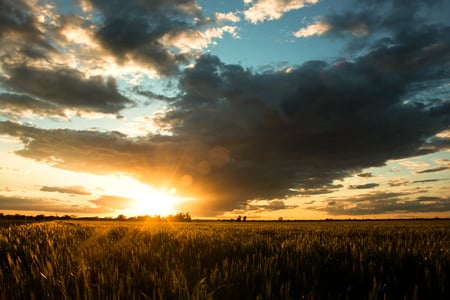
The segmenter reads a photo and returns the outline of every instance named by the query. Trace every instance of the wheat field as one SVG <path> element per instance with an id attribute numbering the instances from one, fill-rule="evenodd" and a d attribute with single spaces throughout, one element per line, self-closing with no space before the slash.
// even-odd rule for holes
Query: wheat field
<path id="1" fill-rule="evenodd" d="M 6 226 L 0 227 L 0 299 L 380 299 L 450 299 L 450 220 L 423 220 L 419 221 L 314 222 L 178 222 L 58 221 Z"/>

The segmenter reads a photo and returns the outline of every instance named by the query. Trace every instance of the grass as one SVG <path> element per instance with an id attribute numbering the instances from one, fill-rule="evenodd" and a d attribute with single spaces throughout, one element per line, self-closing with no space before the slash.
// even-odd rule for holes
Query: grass
<path id="1" fill-rule="evenodd" d="M 199 222 L 182 223 L 96 222 L 61 221 L 0 227 L 0 299 L 253 299 L 450 299 L 450 221 L 338 222 L 243 222 L 239 223 Z"/>

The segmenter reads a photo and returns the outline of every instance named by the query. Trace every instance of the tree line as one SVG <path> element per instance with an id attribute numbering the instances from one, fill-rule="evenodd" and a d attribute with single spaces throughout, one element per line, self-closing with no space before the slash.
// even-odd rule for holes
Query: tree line
<path id="1" fill-rule="evenodd" d="M 57 215 L 50 215 L 38 214 L 33 216 L 20 214 L 8 214 L 0 213 L 0 221 L 20 221 L 24 222 L 29 221 L 43 221 L 66 220 L 83 220 L 108 221 L 112 220 L 125 221 L 173 221 L 186 222 L 191 221 L 191 216 L 189 212 L 184 213 L 180 213 L 182 212 L 173 215 L 163 216 L 156 215 L 156 216 L 145 215 L 128 217 L 122 214 L 121 214 L 116 217 L 107 216 L 103 217 L 96 216 L 90 217 L 79 217 L 75 215 L 68 215 L 68 214 L 59 216 Z"/>

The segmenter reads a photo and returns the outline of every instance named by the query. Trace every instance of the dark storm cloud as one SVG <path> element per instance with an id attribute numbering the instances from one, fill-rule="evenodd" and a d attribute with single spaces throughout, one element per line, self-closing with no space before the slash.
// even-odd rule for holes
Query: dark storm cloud
<path id="1" fill-rule="evenodd" d="M 166 115 L 165 121 L 173 126 L 176 136 L 195 136 L 212 145 L 221 145 L 229 150 L 232 163 L 222 170 L 214 182 L 220 182 L 221 188 L 229 192 L 231 199 L 271 198 L 294 194 L 297 188 L 316 189 L 362 168 L 383 165 L 387 160 L 421 154 L 431 151 L 426 139 L 449 127 L 449 115 L 444 112 L 450 104 L 444 101 L 404 102 L 420 86 L 422 91 L 433 85 L 434 80 L 449 79 L 448 66 L 450 60 L 449 27 L 428 27 L 397 41 L 397 46 L 379 47 L 353 61 L 332 66 L 322 61 L 312 61 L 287 72 L 268 72 L 256 74 L 237 65 L 226 65 L 214 56 L 205 56 L 199 59 L 194 68 L 185 70 L 179 85 L 184 95 L 175 105 L 175 110 Z"/>
<path id="2" fill-rule="evenodd" d="M 84 187 L 80 186 L 67 186 L 63 187 L 55 186 L 42 186 L 40 190 L 40 191 L 51 192 L 55 192 L 68 194 L 75 195 L 91 195 L 91 193 L 87 191 Z"/>
<path id="3" fill-rule="evenodd" d="M 25 66 L 10 66 L 5 69 L 8 76 L 0 79 L 0 83 L 7 89 L 14 92 L 24 94 L 13 96 L 10 94 L 3 94 L 0 100 L 13 108 L 17 108 L 31 106 L 35 106 L 38 111 L 47 112 L 52 114 L 56 113 L 62 115 L 65 108 L 88 112 L 113 113 L 117 113 L 134 102 L 121 95 L 118 89 L 114 78 L 110 77 L 106 82 L 100 77 L 84 78 L 83 74 L 75 70 L 68 69 L 52 70 L 39 69 Z"/>
<path id="4" fill-rule="evenodd" d="M 0 46 L 4 49 L 8 47 L 10 43 L 23 45 L 19 51 L 29 57 L 45 57 L 45 51 L 54 50 L 45 38 L 44 34 L 39 29 L 35 15 L 33 15 L 32 8 L 26 1 L 18 0 L 2 0 L 0 3 Z M 8 55 L 2 56 L 4 55 L 3 51 L 0 51 L 1 55 L 0 60 L 8 60 Z"/>
<path id="5" fill-rule="evenodd" d="M 36 115 L 52 117 L 58 117 L 65 118 L 69 117 L 64 113 L 64 108 L 52 103 L 41 101 L 29 96 L 25 95 L 13 94 L 8 93 L 0 94 L 0 113 L 3 113 L 14 118 L 21 117 L 25 117 L 29 115 Z"/>
<path id="6" fill-rule="evenodd" d="M 12 32 L 19 32 L 24 33 L 35 32 L 37 31 L 34 18 L 28 12 L 30 9 L 29 5 L 24 1 L 18 0 L 4 0 L 0 2 L 0 38 Z"/>
<path id="7" fill-rule="evenodd" d="M 179 64 L 187 62 L 186 57 L 180 54 L 173 54 L 159 41 L 165 34 L 176 34 L 180 32 L 195 28 L 205 20 L 195 2 L 191 0 L 174 0 L 164 1 L 160 0 L 128 1 L 90 0 L 94 8 L 99 11 L 102 18 L 101 24 L 96 32 L 96 36 L 103 46 L 117 57 L 119 61 L 131 58 L 155 68 L 162 74 L 171 74 L 177 70 Z"/>
<path id="8" fill-rule="evenodd" d="M 350 34 L 354 36 L 361 37 L 366 36 L 372 32 L 374 28 L 377 24 L 377 19 L 373 12 L 365 11 L 360 11 L 358 12 L 346 12 L 339 14 L 338 13 L 329 15 L 322 18 L 321 22 L 327 24 L 329 28 L 326 32 L 326 35 L 336 37 L 344 35 Z"/>
<path id="9" fill-rule="evenodd" d="M 426 27 L 433 23 L 448 22 L 449 14 L 441 13 L 450 10 L 450 6 L 447 1 L 397 0 L 375 1 L 360 0 L 355 2 L 352 11 L 334 12 L 321 17 L 319 22 L 327 28 L 324 33 L 327 37 L 331 38 L 354 37 L 349 42 L 346 49 L 352 54 L 360 52 L 362 50 L 369 51 L 374 47 L 381 45 L 394 45 L 398 38 L 418 33 L 415 31 L 422 27 Z"/>
<path id="10" fill-rule="evenodd" d="M 333 215 L 366 215 L 394 213 L 413 213 L 446 212 L 450 211 L 450 198 L 448 197 L 422 196 L 411 199 L 409 199 L 405 193 L 392 193 L 378 192 L 346 198 L 345 200 L 333 201 L 323 208 L 318 209 Z M 310 208 L 315 210 L 318 208 Z"/>

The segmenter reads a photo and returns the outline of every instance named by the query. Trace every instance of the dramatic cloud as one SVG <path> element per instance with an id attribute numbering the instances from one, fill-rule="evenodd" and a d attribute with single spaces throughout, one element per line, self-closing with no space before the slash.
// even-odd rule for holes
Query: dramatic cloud
<path id="1" fill-rule="evenodd" d="M 450 211 L 450 197 L 421 196 L 412 198 L 407 195 L 409 194 L 400 193 L 374 192 L 373 193 L 365 194 L 329 202 L 324 208 L 318 208 L 332 215 L 368 215 L 400 213 L 440 213 Z"/>
<path id="2" fill-rule="evenodd" d="M 0 3 L 1 10 L 0 15 L 1 24 L 0 31 L 0 38 L 13 32 L 17 32 L 24 33 L 33 32 L 37 31 L 35 24 L 34 26 L 35 21 L 32 16 L 28 15 L 23 12 L 31 8 L 25 1 L 15 0 L 13 1 L 5 0 Z"/>
<path id="3" fill-rule="evenodd" d="M 161 42 L 165 47 L 175 47 L 179 49 L 183 53 L 188 53 L 197 50 L 202 50 L 206 48 L 211 44 L 214 44 L 213 39 L 222 39 L 225 32 L 238 39 L 237 26 L 223 26 L 221 27 L 215 27 L 209 28 L 203 31 L 199 30 L 195 30 L 173 33 L 175 34 L 167 34 L 162 37 Z"/>
<path id="4" fill-rule="evenodd" d="M 449 103 L 432 99 L 405 102 L 404 98 L 427 89 L 437 81 L 449 78 L 448 67 L 450 61 L 449 28 L 428 27 L 397 40 L 396 46 L 379 47 L 351 62 L 344 62 L 337 66 L 321 61 L 312 61 L 286 71 L 268 71 L 264 73 L 254 73 L 239 66 L 223 64 L 216 56 L 203 55 L 192 68 L 185 69 L 179 83 L 180 94 L 167 113 L 157 118 L 157 123 L 171 130 L 169 136 L 156 135 L 136 140 L 117 133 L 62 130 L 48 131 L 20 126 L 12 123 L 1 123 L 0 132 L 20 137 L 24 142 L 25 148 L 17 153 L 23 156 L 43 161 L 52 161 L 56 167 L 100 173 L 125 172 L 153 185 L 174 185 L 182 195 L 202 197 L 203 209 L 210 212 L 235 208 L 252 199 L 277 199 L 323 188 L 336 180 L 350 175 L 366 167 L 383 165 L 387 161 L 437 151 L 430 142 L 430 138 L 442 140 L 435 135 L 446 129 L 449 123 Z"/>
<path id="5" fill-rule="evenodd" d="M 50 103 L 38 100 L 34 98 L 30 97 L 26 95 L 21 95 L 15 94 L 5 93 L 0 95 L 0 113 L 13 118 L 40 116 L 67 118 L 68 116 L 66 111 L 62 108 L 55 104 Z"/>
<path id="6" fill-rule="evenodd" d="M 329 38 L 353 38 L 347 46 L 347 51 L 359 53 L 362 50 L 368 50 L 381 41 L 386 46 L 390 43 L 395 44 L 397 38 L 416 34 L 423 29 L 419 30 L 420 26 L 428 27 L 431 22 L 439 20 L 432 20 L 427 14 L 438 7 L 440 1 L 427 1 L 413 0 L 406 3 L 402 1 L 378 1 L 376 2 L 363 0 L 355 2 L 353 10 L 341 12 L 333 12 L 327 15 L 316 17 L 314 22 L 294 32 L 293 35 L 299 38 L 305 38 L 317 35 L 323 35 Z M 448 10 L 449 7 L 445 5 L 439 9 Z"/>
<path id="7" fill-rule="evenodd" d="M 347 176 L 350 172 L 367 167 L 383 165 L 387 160 L 422 154 L 432 150 L 427 140 L 447 127 L 449 123 L 448 112 L 449 102 L 427 99 L 423 102 L 404 102 L 404 98 L 421 91 L 415 87 L 425 90 L 436 82 L 449 77 L 447 66 L 450 60 L 449 28 L 428 27 L 422 31 L 417 29 L 414 35 L 403 36 L 396 41 L 397 46 L 378 47 L 353 62 L 345 62 L 335 66 L 320 61 L 310 62 L 288 72 L 270 72 L 255 74 L 237 65 L 225 65 L 215 57 L 205 56 L 198 60 L 194 68 L 186 70 L 180 82 L 180 88 L 184 91 L 183 98 L 175 104 L 175 109 L 163 120 L 171 125 L 175 136 L 195 136 L 230 150 L 231 163 L 217 173 L 231 172 L 229 176 L 218 176 L 211 185 L 223 184 L 222 190 L 231 191 L 235 190 L 234 199 L 268 198 L 292 194 L 305 187 L 310 189 L 319 188 L 335 179 Z"/>
<path id="8" fill-rule="evenodd" d="M 428 23 L 417 17 L 409 6 L 402 11 L 394 4 L 397 15 L 405 18 L 397 21 L 389 13 L 363 18 L 370 15 L 365 10 L 352 14 L 341 13 L 321 20 L 332 27 L 326 32 L 350 33 L 361 38 L 371 36 L 372 40 L 358 56 L 332 65 L 326 61 L 310 61 L 287 69 L 256 72 L 238 65 L 226 64 L 214 55 L 203 55 L 179 73 L 176 97 L 169 97 L 139 88 L 132 90 L 137 94 L 166 102 L 167 109 L 152 116 L 151 123 L 160 127 L 159 133 L 135 138 L 116 132 L 58 129 L 46 130 L 6 121 L 0 122 L 0 133 L 19 138 L 24 146 L 16 154 L 64 169 L 101 174 L 118 173 L 129 175 L 155 187 L 176 188 L 178 195 L 195 199 L 176 208 L 194 215 L 215 215 L 219 212 L 245 208 L 252 201 L 274 201 L 263 204 L 268 209 L 284 209 L 284 198 L 295 195 L 310 195 L 331 193 L 344 187 L 334 182 L 349 176 L 371 177 L 371 173 L 361 173 L 364 168 L 382 166 L 389 160 L 402 159 L 442 150 L 449 145 L 450 106 L 447 86 L 450 79 L 450 27 L 437 23 Z M 94 27 L 94 38 L 118 60 L 136 60 L 146 66 L 154 66 L 163 74 L 176 74 L 180 63 L 192 58 L 183 52 L 171 52 L 170 46 L 201 48 L 226 32 L 233 34 L 235 29 L 211 31 L 209 36 L 197 36 L 202 25 L 212 21 L 203 17 L 194 1 L 104 1 L 85 1 L 85 9 L 96 13 L 100 24 Z M 106 113 L 116 113 L 134 103 L 120 94 L 114 79 L 86 78 L 83 73 L 19 65 L 8 65 L 1 83 L 10 92 L 0 97 L 6 111 L 18 113 L 32 103 L 39 103 L 38 110 L 54 115 L 61 114 L 54 107 Z M 377 193 L 370 194 L 350 199 L 333 199 L 325 210 L 330 213 L 359 214 L 408 210 L 417 211 L 447 210 L 447 198 L 421 199 L 401 193 Z M 315 1 L 257 1 L 245 13 L 246 18 L 254 23 L 281 17 L 283 13 Z M 128 207 L 128 199 L 107 197 L 91 202 L 110 210 Z M 377 183 L 354 185 L 353 189 L 376 188 Z M 187 41 L 203 39 L 204 43 L 196 45 Z M 437 94 L 429 92 L 437 89 L 444 92 Z M 216 14 L 217 20 L 226 18 Z"/>
<path id="9" fill-rule="evenodd" d="M 177 70 L 180 63 L 184 63 L 187 59 L 184 55 L 173 53 L 160 41 L 165 35 L 177 36 L 181 33 L 195 29 L 206 21 L 195 1 L 189 0 L 154 1 L 148 0 L 142 1 L 90 0 L 90 4 L 93 9 L 98 12 L 101 18 L 101 23 L 96 31 L 95 35 L 102 45 L 120 61 L 125 61 L 131 59 L 155 69 L 162 74 L 172 74 Z"/>
<path id="10" fill-rule="evenodd" d="M 44 186 L 42 187 L 41 187 L 40 191 L 51 192 L 55 192 L 68 194 L 75 195 L 91 195 L 91 193 L 87 191 L 84 187 L 80 186 L 68 186 L 64 187 L 52 186 Z"/>
<path id="11" fill-rule="evenodd" d="M 14 108 L 26 107 L 32 105 L 36 105 L 36 109 L 41 112 L 64 116 L 64 110 L 72 110 L 84 112 L 117 113 L 128 105 L 131 105 L 133 102 L 120 94 L 114 79 L 110 77 L 106 82 L 100 77 L 85 79 L 82 74 L 74 70 L 67 69 L 55 70 L 48 70 L 22 66 L 6 68 L 7 77 L 0 78 L 0 84 L 9 90 L 18 93 L 25 94 L 20 96 L 18 95 L 4 94 L 0 96 L 0 101 L 4 102 L 15 111 Z"/>
<path id="12" fill-rule="evenodd" d="M 55 50 L 46 40 L 44 32 L 42 31 L 43 23 L 37 18 L 36 13 L 39 9 L 32 6 L 27 1 L 19 0 L 2 0 L 0 3 L 0 60 L 15 60 L 9 54 L 15 50 L 15 55 L 36 58 L 46 57 L 46 52 Z"/>
<path id="13" fill-rule="evenodd" d="M 135 0 L 126 1 L 84 0 L 79 3 L 83 13 L 76 7 L 68 6 L 63 10 L 57 3 L 44 3 L 34 4 L 35 1 L 18 0 L 18 1 L 5 0 L 0 3 L 0 62 L 5 65 L 25 65 L 53 70 L 73 68 L 91 76 L 109 74 L 115 76 L 138 71 L 153 77 L 161 75 L 173 75 L 178 74 L 180 66 L 187 64 L 202 51 L 226 34 L 238 38 L 237 27 L 224 24 L 239 21 L 239 17 L 232 13 L 216 13 L 210 18 L 203 16 L 202 8 L 193 0 L 172 0 L 168 1 L 150 0 L 139 1 Z"/>
<path id="14" fill-rule="evenodd" d="M 0 195 L 0 208 L 3 210 L 30 211 L 41 212 L 53 212 L 69 214 L 100 214 L 109 213 L 113 211 L 106 209 L 102 207 L 94 207 L 87 205 L 76 205 L 64 202 L 56 199 L 48 198 L 29 197 L 17 196 L 10 196 Z"/>
<path id="15" fill-rule="evenodd" d="M 375 26 L 381 26 L 375 21 L 380 19 L 374 17 L 374 12 L 363 11 L 361 12 L 348 12 L 341 14 L 333 14 L 323 17 L 318 21 L 303 28 L 294 33 L 294 36 L 301 38 L 302 37 L 309 37 L 315 35 L 321 35 L 325 34 L 336 37 L 337 36 L 348 34 L 359 37 L 368 35 L 372 31 Z"/>
<path id="16" fill-rule="evenodd" d="M 268 20 L 273 20 L 280 19 L 283 15 L 283 14 L 292 10 L 300 9 L 309 4 L 314 4 L 318 2 L 318 0 L 267 0 L 247 1 L 247 0 L 243 2 L 251 5 L 248 9 L 244 11 L 245 18 L 252 23 L 256 23 L 261 22 Z"/>

